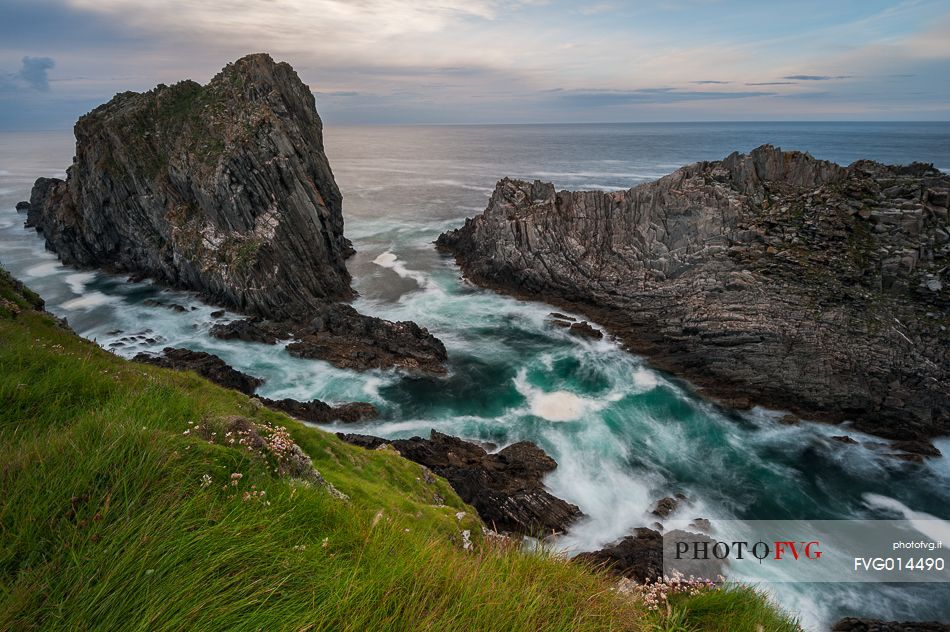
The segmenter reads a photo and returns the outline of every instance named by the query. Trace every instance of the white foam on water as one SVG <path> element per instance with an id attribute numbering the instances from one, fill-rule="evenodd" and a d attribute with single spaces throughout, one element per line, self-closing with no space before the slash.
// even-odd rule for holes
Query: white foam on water
<path id="1" fill-rule="evenodd" d="M 596 400 L 589 399 L 564 390 L 548 392 L 528 384 L 526 369 L 522 368 L 513 380 L 517 391 L 527 400 L 531 414 L 551 422 L 566 422 L 578 420 L 587 413 L 603 408 L 604 404 Z"/>
<path id="2" fill-rule="evenodd" d="M 398 258 L 395 254 L 390 251 L 386 251 L 376 257 L 372 262 L 381 267 L 393 270 L 400 277 L 412 280 L 422 289 L 437 289 L 428 276 L 424 273 L 408 269 Z"/>
<path id="3" fill-rule="evenodd" d="M 624 465 L 628 455 L 626 448 L 617 444 L 616 439 L 604 426 L 599 424 L 588 426 L 579 434 L 545 433 L 546 445 L 558 463 L 558 468 L 545 479 L 545 484 L 554 495 L 579 506 L 586 516 L 553 542 L 557 548 L 571 554 L 598 549 L 629 534 L 634 527 L 650 524 L 645 512 L 653 501 L 651 489 L 661 484 L 660 478 L 650 473 L 634 471 Z"/>
<path id="4" fill-rule="evenodd" d="M 373 261 L 373 263 L 382 267 L 390 269 L 394 267 L 398 259 L 398 257 L 391 252 L 387 251 L 376 257 Z"/>
<path id="5" fill-rule="evenodd" d="M 912 527 L 919 532 L 932 540 L 944 542 L 950 542 L 950 522 L 938 518 L 930 514 L 913 510 L 897 500 L 886 496 L 872 493 L 865 493 L 862 497 L 869 506 L 890 510 L 902 514 L 905 520 L 909 521 Z"/>
<path id="6" fill-rule="evenodd" d="M 493 189 L 493 187 L 479 186 L 470 184 L 455 180 L 447 179 L 439 179 L 435 180 L 430 180 L 428 184 L 440 186 L 448 186 L 456 188 L 474 191 L 490 193 Z"/>
<path id="7" fill-rule="evenodd" d="M 641 366 L 636 369 L 632 374 L 633 384 L 639 391 L 648 391 L 656 388 L 659 384 L 659 378 L 653 371 Z"/>
<path id="8" fill-rule="evenodd" d="M 86 285 L 96 277 L 96 273 L 92 272 L 82 272 L 66 275 L 65 280 L 72 292 L 79 295 L 84 293 Z"/>
<path id="9" fill-rule="evenodd" d="M 64 267 L 58 260 L 54 260 L 32 266 L 26 269 L 24 272 L 27 276 L 35 278 L 50 276 L 63 270 Z"/>
<path id="10" fill-rule="evenodd" d="M 583 398 L 566 391 L 557 391 L 550 393 L 539 392 L 530 396 L 531 413 L 550 421 L 559 422 L 572 421 L 581 417 L 585 411 L 586 406 Z"/>
<path id="11" fill-rule="evenodd" d="M 73 299 L 61 303 L 59 307 L 66 310 L 86 310 L 106 304 L 115 302 L 119 299 L 115 297 L 109 296 L 98 291 L 95 291 Z"/>

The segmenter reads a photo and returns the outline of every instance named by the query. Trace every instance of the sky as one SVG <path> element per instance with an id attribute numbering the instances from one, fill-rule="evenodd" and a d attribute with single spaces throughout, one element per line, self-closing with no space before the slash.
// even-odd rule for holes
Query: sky
<path id="1" fill-rule="evenodd" d="M 205 83 L 228 62 L 261 50 L 291 64 L 316 95 L 319 113 L 330 124 L 440 124 L 788 120 L 950 120 L 950 0 L 799 0 L 795 2 L 728 0 L 583 1 L 523 0 L 0 0 L 0 130 L 69 129 L 79 116 L 123 90 L 142 90 L 188 78 Z"/>

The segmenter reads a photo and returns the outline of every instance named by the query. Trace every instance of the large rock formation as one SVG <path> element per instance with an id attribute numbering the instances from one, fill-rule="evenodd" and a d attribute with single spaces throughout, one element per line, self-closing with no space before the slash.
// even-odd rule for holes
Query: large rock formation
<path id="1" fill-rule="evenodd" d="M 278 321 L 309 322 L 318 308 L 354 297 L 344 260 L 354 251 L 343 233 L 342 198 L 324 152 L 321 123 L 312 93 L 287 63 L 275 63 L 267 54 L 255 54 L 228 65 L 204 87 L 190 80 L 142 93 L 124 92 L 81 118 L 75 126 L 76 154 L 65 181 L 40 177 L 32 191 L 26 224 L 44 233 L 47 245 L 67 264 L 98 267 L 152 277 L 169 286 L 198 291 L 210 301 L 248 314 Z M 422 344 L 431 365 L 440 365 L 445 355 L 440 343 L 418 327 L 408 345 Z M 356 322 L 363 318 L 354 311 L 348 316 Z"/>
<path id="2" fill-rule="evenodd" d="M 921 441 L 950 431 L 950 220 L 948 216 L 948 177 L 926 164 L 897 167 L 862 161 L 845 167 L 764 145 L 747 155 L 734 153 L 721 161 L 694 163 L 654 182 L 616 193 L 558 191 L 549 183 L 500 180 L 484 213 L 438 239 L 439 248 L 453 253 L 468 279 L 489 287 L 574 308 L 604 324 L 631 349 L 649 356 L 658 367 L 686 376 L 709 394 L 735 407 L 763 404 L 811 418 L 836 422 L 851 420 L 860 429 L 886 437 Z"/>
<path id="3" fill-rule="evenodd" d="M 486 524 L 496 530 L 541 537 L 564 532 L 570 524 L 582 515 L 578 507 L 552 495 L 543 487 L 542 478 L 557 467 L 557 462 L 531 442 L 520 442 L 509 446 L 495 454 L 488 454 L 482 447 L 433 430 L 429 439 L 414 437 L 409 439 L 389 440 L 367 435 L 337 433 L 345 441 L 371 450 L 387 444 L 392 445 L 403 457 L 426 466 L 449 482 L 463 501 L 472 505 Z"/>

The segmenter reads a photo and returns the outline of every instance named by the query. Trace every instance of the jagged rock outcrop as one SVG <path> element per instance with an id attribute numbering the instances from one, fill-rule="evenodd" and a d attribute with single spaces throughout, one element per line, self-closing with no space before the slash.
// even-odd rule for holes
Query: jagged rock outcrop
<path id="1" fill-rule="evenodd" d="M 251 396 L 264 380 L 242 372 L 232 367 L 219 357 L 213 354 L 181 348 L 166 347 L 161 354 L 139 353 L 132 360 L 181 371 L 191 371 L 223 387 L 238 391 Z M 329 423 L 335 421 L 350 423 L 375 419 L 378 415 L 377 409 L 371 404 L 364 402 L 353 402 L 332 406 L 319 400 L 312 400 L 305 402 L 287 398 L 279 400 L 273 400 L 262 397 L 258 400 L 264 405 L 287 414 L 298 419 L 315 423 Z"/>
<path id="2" fill-rule="evenodd" d="M 626 537 L 598 551 L 581 553 L 574 558 L 578 562 L 602 566 L 615 575 L 641 583 L 650 583 L 677 572 L 685 576 L 717 581 L 728 563 L 712 556 L 708 559 L 695 559 L 689 554 L 677 553 L 677 545 L 684 542 L 690 547 L 702 542 L 706 547 L 711 547 L 717 542 L 705 534 L 676 530 L 663 535 L 655 529 L 639 527 Z"/>
<path id="3" fill-rule="evenodd" d="M 373 420 L 378 417 L 378 411 L 372 404 L 365 402 L 352 402 L 335 406 L 331 406 L 319 400 L 312 400 L 304 402 L 288 398 L 277 400 L 260 397 L 258 399 L 267 407 L 278 410 L 298 419 L 314 423 L 330 423 L 336 421 L 347 423 L 354 423 Z"/>
<path id="4" fill-rule="evenodd" d="M 289 354 L 302 358 L 326 360 L 341 368 L 360 369 L 398 367 L 417 372 L 444 373 L 443 364 L 447 356 L 445 348 L 439 340 L 411 321 L 392 322 L 360 314 L 350 306 L 342 304 L 327 304 L 314 309 L 308 323 L 279 323 L 255 318 L 243 319 L 215 325 L 210 330 L 211 335 L 226 340 L 236 339 L 274 344 L 292 339 L 285 347 Z"/>
<path id="5" fill-rule="evenodd" d="M 605 566 L 611 573 L 642 583 L 655 581 L 664 575 L 663 552 L 663 537 L 658 531 L 640 526 L 632 534 L 623 538 L 619 541 L 598 551 L 582 553 L 575 557 L 575 561 Z"/>
<path id="6" fill-rule="evenodd" d="M 448 481 L 461 499 L 475 508 L 484 522 L 495 530 L 534 536 L 543 536 L 564 532 L 570 524 L 582 515 L 578 507 L 555 497 L 545 490 L 541 477 L 557 468 L 557 462 L 531 442 L 520 442 L 509 446 L 494 454 L 488 454 L 481 446 L 433 430 L 429 439 L 418 437 L 402 440 L 388 440 L 367 435 L 337 433 L 345 441 L 369 449 L 375 449 L 388 443 L 404 457 L 427 467 Z"/>
<path id="7" fill-rule="evenodd" d="M 721 161 L 690 164 L 654 182 L 618 192 L 556 191 L 551 183 L 500 180 L 484 213 L 438 238 L 438 247 L 454 254 L 465 275 L 475 283 L 582 311 L 622 339 L 631 350 L 649 356 L 657 367 L 688 377 L 708 394 L 737 408 L 760 404 L 831 422 L 852 420 L 857 428 L 889 438 L 921 441 L 950 432 L 950 218 L 948 214 L 949 177 L 927 165 L 887 166 L 863 160 L 846 167 L 764 145 L 747 155 L 734 153 Z"/>
<path id="8" fill-rule="evenodd" d="M 181 348 L 166 347 L 161 354 L 138 353 L 133 359 L 135 361 L 183 371 L 192 371 L 218 385 L 250 395 L 264 382 L 260 379 L 242 372 L 232 367 L 219 357 L 213 354 Z"/>
<path id="9" fill-rule="evenodd" d="M 342 198 L 323 149 L 322 126 L 311 91 L 287 63 L 275 63 L 267 54 L 254 54 L 228 65 L 205 86 L 189 80 L 143 93 L 125 92 L 80 118 L 75 127 L 76 155 L 65 180 L 41 177 L 35 183 L 27 211 L 27 224 L 42 232 L 48 246 L 68 264 L 99 267 L 140 277 L 148 275 L 169 286 L 198 291 L 211 302 L 254 316 L 292 324 L 309 323 L 317 309 L 354 297 L 344 260 L 354 251 L 343 233 Z M 422 329 L 409 343 L 430 347 L 439 342 Z M 372 332 L 386 338 L 385 325 Z M 375 339 L 364 337 L 358 341 L 373 346 Z M 352 310 L 350 317 L 359 322 L 364 318 Z M 356 321 L 354 328 L 366 330 L 366 325 Z"/>

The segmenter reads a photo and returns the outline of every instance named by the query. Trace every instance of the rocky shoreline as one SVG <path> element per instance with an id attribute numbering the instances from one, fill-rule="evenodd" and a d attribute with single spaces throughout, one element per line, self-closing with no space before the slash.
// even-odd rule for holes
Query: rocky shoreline
<path id="1" fill-rule="evenodd" d="M 181 371 L 191 371 L 220 386 L 234 390 L 253 397 L 256 389 L 265 382 L 261 379 L 244 373 L 230 366 L 219 357 L 213 354 L 181 348 L 166 347 L 161 354 L 140 353 L 135 356 L 133 361 Z M 292 399 L 273 400 L 263 397 L 255 397 L 261 404 L 306 422 L 327 424 L 332 422 L 353 423 L 375 419 L 378 415 L 378 411 L 373 405 L 366 402 L 353 402 L 332 406 L 319 400 L 304 402 Z"/>
<path id="2" fill-rule="evenodd" d="M 410 321 L 392 322 L 360 314 L 350 306 L 339 303 L 322 305 L 313 309 L 308 322 L 301 323 L 250 318 L 214 325 L 209 332 L 212 336 L 226 340 L 239 340 L 269 344 L 287 343 L 285 347 L 290 355 L 307 359 L 322 359 L 342 368 L 355 370 L 397 368 L 416 372 L 438 374 L 445 372 L 446 349 L 442 343 L 425 329 Z"/>
<path id="3" fill-rule="evenodd" d="M 950 433 L 950 178 L 927 165 L 887 166 L 863 160 L 846 167 L 764 145 L 747 155 L 735 153 L 721 161 L 691 164 L 657 181 L 614 193 L 556 191 L 551 183 L 500 180 L 485 212 L 439 238 L 437 248 L 454 256 L 466 278 L 479 285 L 582 312 L 661 369 L 689 379 L 706 395 L 737 409 L 760 404 L 811 419 L 837 423 L 847 421 L 862 431 L 903 442 L 902 450 L 933 456 L 930 438 Z"/>
<path id="4" fill-rule="evenodd" d="M 198 292 L 204 299 L 259 319 L 295 338 L 288 351 L 301 357 L 323 359 L 342 367 L 360 370 L 393 367 L 433 373 L 444 372 L 445 350 L 440 341 L 415 323 L 394 323 L 362 315 L 343 303 L 355 297 L 345 260 L 355 252 L 343 233 L 342 198 L 323 148 L 323 128 L 311 90 L 287 63 L 277 63 L 266 54 L 253 54 L 228 65 L 205 86 L 188 80 L 142 93 L 124 92 L 80 118 L 75 127 L 76 155 L 65 180 L 38 178 L 28 203 L 17 204 L 17 211 L 27 211 L 26 226 L 35 228 L 65 264 L 151 278 L 164 285 Z"/>
<path id="5" fill-rule="evenodd" d="M 337 433 L 343 441 L 369 449 L 391 446 L 402 456 L 426 467 L 447 480 L 462 500 L 474 507 L 483 521 L 495 531 L 535 537 L 544 537 L 565 532 L 572 523 L 583 515 L 579 508 L 550 494 L 543 486 L 542 477 L 557 468 L 557 463 L 535 444 L 526 441 L 513 444 L 492 455 L 478 445 L 432 430 L 429 439 L 418 437 L 390 440 L 368 435 Z"/>

